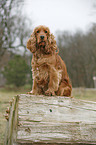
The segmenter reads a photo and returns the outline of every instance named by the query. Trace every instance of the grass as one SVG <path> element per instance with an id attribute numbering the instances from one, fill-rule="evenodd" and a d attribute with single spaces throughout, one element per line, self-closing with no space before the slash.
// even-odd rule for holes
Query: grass
<path id="1" fill-rule="evenodd" d="M 73 98 L 84 100 L 92 101 L 96 102 L 96 89 L 92 89 L 82 88 L 75 88 L 74 90 L 73 88 L 72 95 L 75 97 Z"/>
<path id="2" fill-rule="evenodd" d="M 24 93 L 23 94 L 29 91 L 30 89 L 30 87 L 28 86 L 26 86 L 22 88 L 17 89 L 19 88 L 15 88 L 11 87 L 10 90 L 7 86 L 7 88 L 4 88 L 0 89 L 0 145 L 3 145 L 4 140 L 4 136 L 6 124 L 5 116 L 4 118 L 5 111 L 9 105 L 9 101 L 16 95 L 20 94 Z M 74 90 L 73 88 L 72 96 L 73 94 L 74 98 L 79 99 L 91 101 L 95 101 L 96 103 L 96 89 L 89 89 L 79 88 L 75 88 Z"/>

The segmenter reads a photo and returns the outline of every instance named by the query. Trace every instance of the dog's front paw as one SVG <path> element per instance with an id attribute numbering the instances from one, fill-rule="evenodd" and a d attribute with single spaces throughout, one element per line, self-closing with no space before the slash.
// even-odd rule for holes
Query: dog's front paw
<path id="1" fill-rule="evenodd" d="M 36 94 L 31 90 L 30 92 L 27 92 L 27 94 L 34 95 Z"/>
<path id="2" fill-rule="evenodd" d="M 46 96 L 55 96 L 56 95 L 54 91 L 52 89 L 48 89 L 45 93 Z"/>

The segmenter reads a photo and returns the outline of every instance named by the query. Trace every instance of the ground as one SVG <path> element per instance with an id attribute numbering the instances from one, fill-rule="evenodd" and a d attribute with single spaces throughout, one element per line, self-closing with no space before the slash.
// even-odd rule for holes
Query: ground
<path id="1" fill-rule="evenodd" d="M 3 145 L 4 140 L 4 136 L 6 125 L 6 121 L 4 117 L 5 111 L 9 105 L 9 101 L 16 95 L 20 94 L 24 93 L 23 94 L 29 91 L 30 89 L 27 87 L 24 88 L 24 86 L 22 90 L 21 88 L 19 89 L 12 89 L 14 88 L 10 89 L 6 88 L 1 88 L 0 91 L 0 145 Z M 79 99 L 91 101 L 95 101 L 96 103 L 96 89 L 92 89 L 78 88 L 74 88 L 72 94 L 73 97 Z"/>

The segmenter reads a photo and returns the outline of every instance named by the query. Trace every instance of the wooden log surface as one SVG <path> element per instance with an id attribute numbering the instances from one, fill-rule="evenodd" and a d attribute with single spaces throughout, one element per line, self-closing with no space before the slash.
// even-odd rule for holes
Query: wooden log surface
<path id="1" fill-rule="evenodd" d="M 39 96 L 22 94 L 20 96 L 19 94 L 19 99 L 17 107 L 18 109 L 18 120 L 17 129 L 15 125 L 15 132 L 13 126 L 13 130 L 14 136 L 11 137 L 13 137 L 13 141 L 15 145 L 32 143 L 33 144 L 54 144 L 54 145 L 66 143 L 75 144 L 96 144 L 96 102 L 77 100 L 73 98 L 54 96 L 55 97 L 51 96 L 50 97 L 46 96 L 42 96 L 38 95 Z M 16 116 L 15 119 L 16 121 Z"/>

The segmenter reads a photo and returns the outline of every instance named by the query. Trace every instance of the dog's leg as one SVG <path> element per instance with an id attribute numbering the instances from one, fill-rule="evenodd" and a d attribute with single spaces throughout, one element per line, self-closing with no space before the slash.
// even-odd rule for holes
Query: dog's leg
<path id="1" fill-rule="evenodd" d="M 37 83 L 37 80 L 34 79 L 32 89 L 31 94 L 36 95 L 44 95 L 44 92 L 41 86 L 40 88 Z"/>
<path id="2" fill-rule="evenodd" d="M 34 79 L 33 82 L 32 90 L 32 94 L 34 94 L 34 95 L 38 94 L 38 89 L 36 81 L 36 79 Z"/>
<path id="3" fill-rule="evenodd" d="M 28 94 L 37 95 L 38 95 L 38 89 L 37 84 L 35 79 L 34 78 L 33 83 L 32 89 L 29 93 L 28 91 Z"/>
<path id="4" fill-rule="evenodd" d="M 64 93 L 62 94 L 65 96 L 69 96 L 67 97 L 71 96 L 71 88 L 68 86 L 67 85 L 64 89 Z"/>
<path id="5" fill-rule="evenodd" d="M 49 66 L 49 78 L 48 89 L 45 93 L 45 95 L 51 96 L 50 95 L 54 96 L 55 95 L 55 91 L 57 91 L 59 86 L 59 79 L 57 70 L 53 67 Z"/>
<path id="6" fill-rule="evenodd" d="M 58 88 L 57 95 L 60 96 L 71 96 L 72 87 L 71 89 L 68 85 L 67 87 L 63 82 L 60 84 L 59 90 Z"/>

